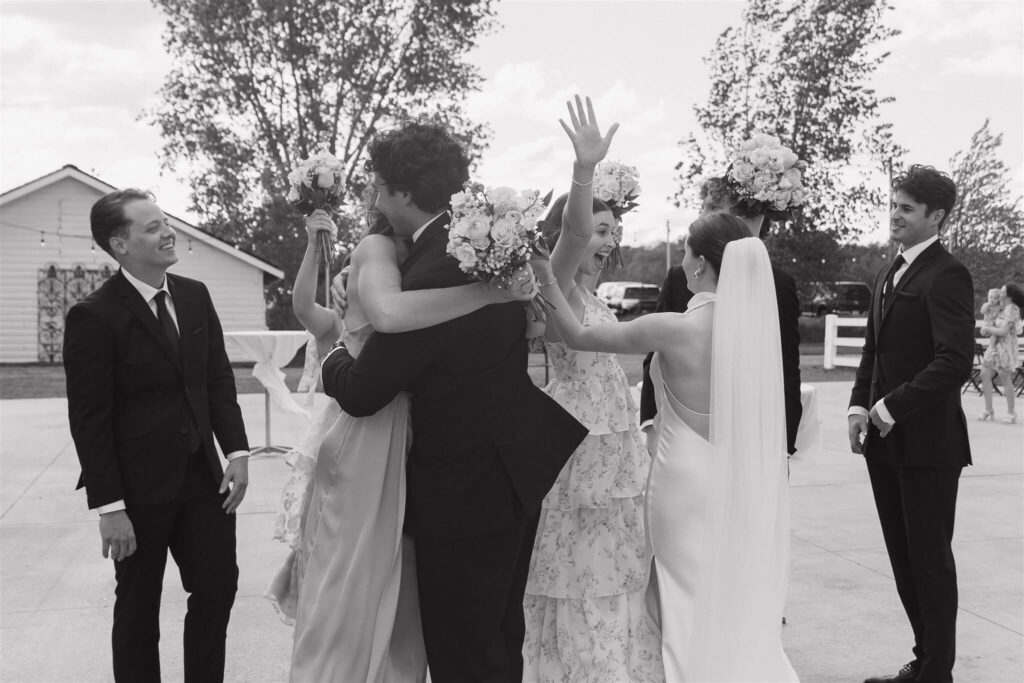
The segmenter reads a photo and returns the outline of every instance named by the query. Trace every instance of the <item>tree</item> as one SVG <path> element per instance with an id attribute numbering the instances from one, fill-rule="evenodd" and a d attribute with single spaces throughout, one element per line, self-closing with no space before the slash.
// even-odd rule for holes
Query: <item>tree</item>
<path id="1" fill-rule="evenodd" d="M 890 125 L 879 120 L 879 107 L 890 99 L 880 98 L 869 85 L 871 76 L 889 55 L 879 47 L 898 32 L 884 25 L 883 20 L 890 7 L 888 0 L 748 0 L 742 25 L 725 29 L 705 61 L 711 71 L 711 87 L 707 102 L 694 108 L 700 129 L 681 142 L 683 158 L 676 167 L 681 190 L 675 195 L 676 205 L 693 204 L 700 176 L 724 172 L 728 150 L 757 131 L 777 136 L 809 165 L 804 179 L 814 195 L 799 215 L 785 226 L 775 226 L 773 237 L 766 242 L 774 257 L 784 260 L 798 281 L 832 280 L 838 264 L 832 256 L 841 244 L 874 227 L 890 198 L 885 176 L 891 162 L 903 153 L 892 139 Z"/>
<path id="2" fill-rule="evenodd" d="M 988 118 L 972 136 L 969 149 L 958 151 L 950 160 L 953 179 L 957 186 L 958 200 L 944 228 L 944 241 L 948 249 L 968 267 L 974 280 L 976 305 L 980 308 L 989 288 L 997 288 L 1010 281 L 1023 282 L 1024 278 L 1024 213 L 1021 195 L 1013 196 L 1009 169 L 998 156 L 1003 134 L 993 134 Z"/>
<path id="3" fill-rule="evenodd" d="M 287 279 L 271 286 L 268 296 L 278 325 L 292 321 L 289 292 L 306 240 L 301 222 L 284 199 L 288 189 L 286 177 L 298 161 L 322 146 L 342 160 L 352 198 L 358 197 L 366 180 L 362 165 L 367 146 L 377 130 L 407 119 L 428 117 L 448 125 L 475 157 L 486 143 L 488 130 L 467 120 L 460 109 L 467 93 L 479 88 L 480 75 L 464 58 L 493 23 L 493 0 L 324 0 L 314 3 L 297 0 L 152 0 L 168 18 L 163 41 L 175 64 L 161 87 L 161 104 L 144 115 L 159 129 L 165 142 L 160 154 L 163 168 L 187 176 L 192 188 L 190 208 L 201 216 L 201 227 L 281 266 Z"/>

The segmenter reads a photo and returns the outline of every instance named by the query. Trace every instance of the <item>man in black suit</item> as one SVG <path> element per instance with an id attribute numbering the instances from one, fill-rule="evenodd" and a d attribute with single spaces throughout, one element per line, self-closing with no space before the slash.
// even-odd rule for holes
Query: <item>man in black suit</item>
<path id="1" fill-rule="evenodd" d="M 800 395 L 799 320 L 799 304 L 794 277 L 773 265 L 772 269 L 775 287 L 780 326 L 786 422 L 787 450 L 790 455 L 796 452 L 795 440 L 802 414 Z M 748 226 L 753 236 L 760 236 L 765 220 L 764 213 L 752 212 L 748 206 L 742 203 L 728 184 L 722 178 L 708 178 L 701 186 L 702 215 L 713 213 L 732 213 L 742 219 Z M 692 295 L 686 285 L 686 277 L 680 266 L 674 266 L 668 271 L 659 296 L 656 311 L 684 312 Z M 641 429 L 647 432 L 650 440 L 652 422 L 657 412 L 649 371 L 652 354 L 648 354 L 643 363 L 643 379 L 640 410 Z"/>
<path id="2" fill-rule="evenodd" d="M 915 165 L 892 182 L 891 238 L 901 246 L 893 265 L 877 274 L 863 350 L 850 401 L 848 423 L 851 450 L 864 455 L 897 590 L 914 632 L 914 659 L 894 676 L 871 678 L 866 682 L 905 681 L 950 682 L 955 658 L 955 626 L 957 607 L 957 588 L 954 558 L 951 549 L 959 475 L 971 459 L 966 423 L 960 400 L 960 388 L 971 374 L 974 349 L 973 283 L 969 271 L 938 242 L 937 234 L 957 201 L 954 181 L 934 169 Z"/>
<path id="3" fill-rule="evenodd" d="M 488 306 L 462 318 L 427 329 L 399 334 L 373 333 L 355 361 L 342 345 L 325 359 L 322 374 L 325 390 L 352 416 L 372 415 L 403 390 L 411 391 L 413 442 L 407 465 L 406 531 L 415 538 L 417 574 L 424 637 L 431 677 L 435 681 L 521 681 L 523 672 L 522 649 L 525 628 L 522 603 L 541 501 L 587 430 L 533 383 L 527 372 L 526 318 L 521 303 Z M 377 206 L 398 233 L 414 241 L 401 269 L 404 290 L 457 286 L 471 281 L 447 253 L 450 196 L 468 179 L 468 161 L 461 147 L 440 126 L 408 124 L 381 136 L 371 145 L 369 167 L 378 191 Z"/>
<path id="4" fill-rule="evenodd" d="M 184 672 L 186 681 L 223 681 L 227 625 L 237 586 L 234 514 L 246 491 L 248 445 L 231 369 L 224 347 L 222 329 L 206 287 L 201 282 L 165 273 L 176 262 L 175 233 L 149 193 L 128 189 L 107 194 L 93 205 L 90 217 L 93 239 L 121 265 L 120 271 L 68 312 L 63 349 L 70 427 L 82 469 L 78 487 L 85 486 L 89 508 L 99 511 L 103 557 L 113 557 L 116 582 L 112 638 L 114 678 L 118 681 L 156 681 L 161 678 L 158 646 L 160 597 L 168 549 L 177 563 L 185 590 L 190 593 L 184 631 Z M 213 439 L 215 434 L 229 461 L 226 472 L 222 471 Z"/>

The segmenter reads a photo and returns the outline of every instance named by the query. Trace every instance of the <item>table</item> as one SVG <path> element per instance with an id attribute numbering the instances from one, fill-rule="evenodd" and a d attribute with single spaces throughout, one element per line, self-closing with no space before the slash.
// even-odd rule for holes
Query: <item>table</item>
<path id="1" fill-rule="evenodd" d="M 802 413 L 795 440 L 796 452 L 793 457 L 799 459 L 805 459 L 816 456 L 820 452 L 822 445 L 822 427 L 818 407 L 818 399 L 815 387 L 808 383 L 800 383 Z"/>
<path id="2" fill-rule="evenodd" d="M 287 412 L 303 416 L 308 421 L 312 420 L 309 412 L 297 403 L 284 382 L 285 374 L 279 369 L 292 360 L 297 352 L 310 339 L 306 331 L 265 331 L 237 331 L 224 333 L 225 345 L 229 350 L 233 347 L 249 359 L 255 361 L 252 374 L 264 387 L 265 397 L 265 446 L 252 449 L 251 455 L 284 454 L 290 448 L 271 444 L 271 418 L 270 409 L 271 399 L 279 407 Z"/>

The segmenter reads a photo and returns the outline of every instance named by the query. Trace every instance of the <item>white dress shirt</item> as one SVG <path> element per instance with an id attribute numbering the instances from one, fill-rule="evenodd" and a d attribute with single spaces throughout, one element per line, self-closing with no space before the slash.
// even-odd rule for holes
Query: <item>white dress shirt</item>
<path id="1" fill-rule="evenodd" d="M 429 220 L 413 233 L 411 240 L 415 243 L 429 225 L 433 223 L 436 219 L 448 212 L 445 210 L 435 216 Z"/>
<path id="2" fill-rule="evenodd" d="M 121 267 L 120 271 L 128 282 L 133 285 L 147 303 L 154 316 L 158 316 L 156 296 L 161 291 L 166 292 L 165 301 L 168 312 L 176 328 L 180 331 L 180 327 L 177 320 L 176 311 L 171 294 L 168 288 L 166 276 L 160 288 L 155 288 L 133 276 L 130 272 Z M 102 514 L 125 509 L 125 503 L 122 499 L 93 509 Z M 250 455 L 248 451 L 236 451 L 227 455 L 226 460 L 231 461 L 239 457 Z"/>
<path id="3" fill-rule="evenodd" d="M 938 240 L 937 235 L 905 250 L 901 249 L 899 253 L 903 256 L 905 262 L 895 273 L 893 279 L 893 289 L 897 285 L 912 263 L 922 252 Z M 882 398 L 878 400 L 874 406 L 882 420 L 889 425 L 895 424 L 895 420 L 893 419 Z M 851 406 L 848 410 L 848 416 L 855 415 L 867 416 L 870 412 L 861 406 Z"/>

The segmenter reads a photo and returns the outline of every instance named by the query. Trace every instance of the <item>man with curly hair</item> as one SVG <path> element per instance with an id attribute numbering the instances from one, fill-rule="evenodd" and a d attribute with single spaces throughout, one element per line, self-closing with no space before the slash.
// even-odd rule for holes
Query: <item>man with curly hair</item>
<path id="1" fill-rule="evenodd" d="M 343 410 L 356 417 L 374 414 L 402 391 L 410 391 L 413 441 L 407 464 L 406 530 L 415 540 L 417 582 L 424 639 L 432 681 L 521 681 L 524 631 L 523 597 L 541 502 L 587 430 L 534 384 L 527 372 L 526 318 L 521 303 L 492 305 L 436 327 L 398 334 L 373 333 L 355 360 L 342 345 L 325 359 L 322 374 L 326 393 L 338 401 Z M 375 139 L 367 165 L 377 192 L 376 206 L 400 237 L 410 238 L 409 253 L 401 265 L 403 291 L 456 286 L 472 281 L 447 252 L 450 199 L 468 179 L 468 160 L 461 146 L 439 125 L 410 122 Z"/>

